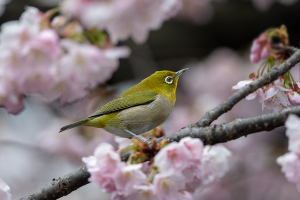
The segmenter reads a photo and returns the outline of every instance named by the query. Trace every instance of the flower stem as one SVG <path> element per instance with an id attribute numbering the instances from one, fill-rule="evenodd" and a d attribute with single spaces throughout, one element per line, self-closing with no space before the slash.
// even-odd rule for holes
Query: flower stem
<path id="1" fill-rule="evenodd" d="M 155 173 L 158 169 L 157 167 L 153 167 L 151 172 L 148 178 L 148 183 L 151 183 L 154 175 Z"/>

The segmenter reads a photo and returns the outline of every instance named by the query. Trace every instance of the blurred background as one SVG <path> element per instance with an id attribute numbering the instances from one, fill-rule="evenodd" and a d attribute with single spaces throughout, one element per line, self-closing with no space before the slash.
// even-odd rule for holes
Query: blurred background
<path id="1" fill-rule="evenodd" d="M 176 104 L 171 115 L 163 125 L 167 134 L 172 133 L 189 124 L 194 123 L 202 117 L 205 112 L 215 107 L 235 92 L 230 88 L 242 80 L 248 79 L 249 74 L 256 71 L 259 65 L 250 64 L 249 53 L 252 42 L 260 33 L 271 27 L 280 27 L 283 23 L 287 27 L 291 45 L 298 47 L 300 32 L 299 24 L 300 16 L 300 1 L 292 0 L 185 0 L 183 8 L 177 16 L 165 22 L 159 30 L 151 31 L 148 40 L 143 44 L 137 45 L 131 39 L 118 43 L 130 47 L 132 52 L 129 58 L 121 60 L 119 68 L 106 83 L 100 85 L 85 98 L 72 104 L 61 106 L 59 102 L 45 103 L 39 99 L 31 96 L 26 98 L 25 109 L 18 115 L 7 114 L 6 109 L 0 108 L 0 176 L 11 188 L 13 199 L 17 199 L 49 183 L 52 179 L 66 174 L 83 165 L 81 158 L 92 154 L 95 147 L 101 142 L 109 142 L 117 146 L 113 136 L 103 130 L 91 128 L 78 128 L 59 134 L 57 133 L 62 126 L 91 114 L 98 108 L 144 78 L 159 70 L 170 70 L 175 71 L 185 68 L 191 68 L 179 80 Z M 276 162 L 276 158 L 287 151 L 287 140 L 285 136 L 285 127 L 269 132 L 263 132 L 255 134 L 226 143 L 226 147 L 232 151 L 233 155 L 230 160 L 231 170 L 222 180 L 203 191 L 198 198 L 204 200 L 265 200 L 300 199 L 295 185 L 287 181 Z M 58 5 L 60 1 L 56 0 L 12 0 L 5 5 L 5 10 L 0 19 L 0 24 L 12 20 L 18 20 L 26 5 L 37 7 L 44 12 Z M 215 123 L 229 122 L 239 117 L 249 117 L 272 111 L 266 110 L 262 111 L 261 105 L 256 99 L 251 101 L 244 100 L 237 104 L 232 110 L 218 119 Z M 61 199 L 67 200 L 92 199 L 110 199 L 95 184 L 89 184 Z M 299 67 L 295 67 L 292 72 L 296 81 L 299 81 Z"/>

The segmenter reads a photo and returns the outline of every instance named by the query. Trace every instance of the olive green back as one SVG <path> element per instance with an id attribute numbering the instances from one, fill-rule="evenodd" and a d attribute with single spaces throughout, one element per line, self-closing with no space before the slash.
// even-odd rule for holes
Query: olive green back
<path id="1" fill-rule="evenodd" d="M 127 90 L 115 99 L 109 102 L 87 118 L 92 118 L 100 116 L 106 114 L 114 112 L 123 110 L 131 107 L 148 104 L 152 103 L 156 99 L 158 94 L 167 96 L 171 101 L 174 107 L 176 98 L 175 95 L 177 84 L 178 78 L 175 78 L 173 84 L 167 84 L 164 79 L 168 76 L 175 77 L 176 72 L 168 71 L 158 71 L 153 74 Z"/>

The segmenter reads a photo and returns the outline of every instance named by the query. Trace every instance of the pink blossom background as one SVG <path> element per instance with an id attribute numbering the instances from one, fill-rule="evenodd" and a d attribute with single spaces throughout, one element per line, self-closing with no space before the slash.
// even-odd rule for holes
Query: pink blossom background
<path id="1" fill-rule="evenodd" d="M 60 127 L 69 123 L 87 116 L 102 105 L 142 79 L 148 76 L 155 71 L 166 69 L 176 71 L 186 67 L 190 68 L 179 80 L 176 104 L 169 118 L 163 125 L 167 134 L 171 134 L 179 129 L 200 119 L 206 111 L 213 108 L 235 92 L 230 88 L 242 80 L 248 79 L 249 74 L 257 70 L 258 65 L 251 64 L 249 58 L 251 42 L 259 33 L 272 26 L 279 26 L 285 22 L 290 34 L 291 44 L 297 46 L 300 34 L 292 20 L 298 21 L 300 4 L 297 0 L 262 0 L 242 1 L 236 5 L 227 0 L 213 0 L 207 1 L 185 0 L 178 13 L 169 13 L 168 17 L 160 14 L 158 21 L 151 21 L 152 26 L 143 27 L 144 34 L 134 35 L 128 29 L 125 35 L 112 35 L 115 44 L 120 40 L 122 45 L 130 46 L 132 53 L 127 60 L 121 60 L 121 64 L 107 74 L 99 86 L 91 92 L 82 100 L 62 107 L 58 101 L 47 103 L 34 96 L 25 97 L 25 109 L 16 116 L 8 114 L 5 109 L 0 108 L 0 177 L 10 188 L 12 199 L 17 199 L 49 183 L 52 179 L 68 173 L 83 165 L 81 158 L 90 156 L 98 144 L 102 142 L 108 142 L 117 148 L 117 144 L 112 135 L 100 129 L 88 128 L 78 128 L 58 134 Z M 288 141 L 285 135 L 285 128 L 281 127 L 270 132 L 262 132 L 232 141 L 225 144 L 232 154 L 229 160 L 229 172 L 218 182 L 206 188 L 198 194 L 197 199 L 227 200 L 245 200 L 268 199 L 278 200 L 287 199 L 299 199 L 299 193 L 296 185 L 286 179 L 285 174 L 281 172 L 281 166 L 276 163 L 276 159 L 288 152 Z M 270 112 L 269 110 L 261 111 L 261 104 L 255 99 L 251 101 L 243 100 L 234 107 L 232 111 L 219 118 L 215 123 L 221 123 L 231 121 L 238 117 L 249 117 Z M 7 5 L 0 3 L 3 14 L 0 19 L 1 23 L 14 19 L 19 19 L 25 4 L 38 7 L 43 10 L 53 8 L 41 1 L 13 1 Z M 96 184 L 89 184 L 61 199 L 111 199 L 108 195 L 102 192 Z M 69 57 L 61 61 L 66 66 L 72 66 L 71 51 Z M 295 79 L 299 81 L 299 67 L 295 67 L 292 71 Z M 105 24 L 109 31 L 120 27 L 121 20 L 115 22 L 115 28 Z M 92 79 L 88 79 L 93 86 L 97 85 Z M 137 22 L 137 27 L 141 27 L 144 22 Z M 73 44 L 65 42 L 66 49 Z M 84 18 L 88 23 L 93 21 L 89 19 Z M 233 11 L 236 17 L 231 17 Z M 5 184 L 1 182 L 0 187 Z"/>

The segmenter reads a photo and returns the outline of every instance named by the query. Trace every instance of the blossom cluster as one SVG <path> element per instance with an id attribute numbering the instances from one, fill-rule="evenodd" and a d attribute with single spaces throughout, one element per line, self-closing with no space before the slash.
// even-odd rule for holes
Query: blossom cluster
<path id="1" fill-rule="evenodd" d="M 163 22 L 176 14 L 182 6 L 182 0 L 129 0 L 125 1 L 121 0 L 113 0 L 109 1 L 101 0 L 64 0 L 61 7 L 63 12 L 74 17 L 78 18 L 83 25 L 88 28 L 98 28 L 106 30 L 108 33 L 112 42 L 116 43 L 120 40 L 124 40 L 130 37 L 137 43 L 142 43 L 146 41 L 150 30 L 154 30 L 159 29 Z"/>
<path id="2" fill-rule="evenodd" d="M 11 196 L 12 196 L 10 191 L 10 187 L 0 178 L 0 199 L 3 200 L 11 200 Z"/>
<path id="3" fill-rule="evenodd" d="M 269 57 L 274 59 L 277 60 L 282 57 L 282 56 L 281 52 L 277 52 L 276 50 L 272 49 L 272 44 L 275 43 L 281 43 L 285 45 L 289 43 L 287 30 L 285 26 L 283 25 L 279 28 L 271 28 L 267 30 L 263 33 L 256 39 L 253 42 L 251 49 L 250 59 L 252 63 L 256 64 L 257 63 L 261 60 L 263 60 Z"/>
<path id="4" fill-rule="evenodd" d="M 223 176 L 228 171 L 228 158 L 232 153 L 223 146 L 204 146 L 200 139 L 193 139 L 188 137 L 183 139 L 178 143 L 172 143 L 161 149 L 154 158 L 153 166 L 149 165 L 149 162 L 136 164 L 132 164 L 121 162 L 120 155 L 110 144 L 102 143 L 96 148 L 93 156 L 83 158 L 83 161 L 87 164 L 87 168 L 91 176 L 89 180 L 99 185 L 106 193 L 110 194 L 112 199 L 193 199 L 193 195 L 197 193 Z"/>
<path id="5" fill-rule="evenodd" d="M 288 147 L 289 152 L 277 158 L 277 163 L 282 166 L 282 171 L 285 175 L 288 180 L 292 182 L 296 183 L 298 191 L 300 192 L 300 119 L 295 115 L 291 114 L 288 118 L 285 123 L 286 129 L 287 127 L 286 134 L 289 140 Z"/>
<path id="6" fill-rule="evenodd" d="M 277 111 L 281 110 L 286 107 L 300 105 L 300 96 L 297 89 L 296 91 L 292 89 L 287 89 L 283 84 L 284 80 L 285 79 L 281 77 L 273 83 L 258 89 L 258 90 L 253 93 L 248 95 L 245 99 L 250 100 L 257 98 L 258 100 L 262 105 L 262 111 L 265 107 L 271 110 Z M 252 79 L 250 79 L 243 81 L 238 82 L 237 85 L 233 86 L 232 89 L 239 89 L 250 83 L 254 81 L 255 80 L 252 76 Z M 298 88 L 300 86 L 299 85 L 298 81 L 295 86 Z"/>
<path id="7" fill-rule="evenodd" d="M 61 15 L 50 21 L 53 12 L 42 13 L 37 9 L 29 6 L 21 16 L 19 21 L 12 21 L 4 23 L 0 34 L 0 49 L 1 53 L 0 59 L 1 63 L 0 70 L 0 105 L 6 108 L 9 113 L 17 114 L 24 108 L 23 99 L 24 95 L 36 95 L 47 101 L 52 101 L 60 98 L 61 103 L 66 103 L 74 101 L 87 95 L 87 89 L 95 87 L 98 84 L 106 81 L 118 67 L 118 59 L 129 55 L 130 51 L 127 47 L 118 47 L 106 46 L 103 48 L 99 48 L 87 40 L 77 41 L 83 34 L 83 30 L 78 23 L 74 22 L 62 27 L 57 25 L 63 24 Z M 63 39 L 60 34 L 64 34 Z"/>
<path id="8" fill-rule="evenodd" d="M 250 59 L 252 63 L 257 63 L 261 60 L 266 59 L 259 67 L 256 73 L 251 73 L 248 80 L 241 81 L 237 83 L 237 85 L 233 86 L 232 89 L 237 90 L 252 82 L 261 76 L 262 76 L 265 71 L 269 72 L 273 66 L 274 67 L 286 60 L 288 56 L 286 52 L 273 48 L 272 45 L 275 44 L 288 45 L 288 36 L 286 28 L 283 24 L 279 29 L 274 29 L 276 28 L 269 29 L 259 36 L 253 43 L 251 48 L 251 52 Z M 300 105 L 300 95 L 299 82 L 294 81 L 294 79 L 290 71 L 288 72 L 272 83 L 261 88 L 246 97 L 247 100 L 251 100 L 257 98 L 262 105 L 262 109 L 266 108 L 277 111 L 287 107 L 292 106 Z"/>

